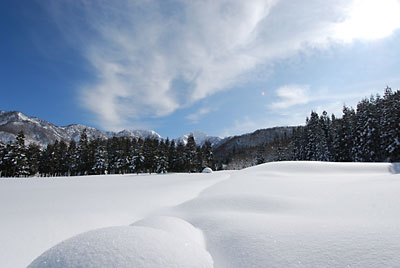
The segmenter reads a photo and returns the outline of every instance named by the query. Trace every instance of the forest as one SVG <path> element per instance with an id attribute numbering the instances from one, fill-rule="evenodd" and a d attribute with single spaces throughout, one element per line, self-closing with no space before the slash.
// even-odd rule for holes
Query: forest
<path id="1" fill-rule="evenodd" d="M 298 127 L 293 134 L 292 149 L 289 160 L 331 161 L 336 162 L 400 162 L 400 91 L 393 92 L 391 88 L 387 87 L 384 92 L 383 98 L 378 95 L 363 99 L 357 105 L 356 109 L 344 106 L 343 113 L 341 118 L 337 118 L 333 114 L 330 118 L 325 111 L 320 116 L 317 112 L 312 112 L 310 117 L 306 119 L 306 125 L 303 127 Z"/>
<path id="2" fill-rule="evenodd" d="M 51 176 L 71 176 L 105 174 L 148 173 L 185 172 L 200 172 L 206 167 L 213 167 L 213 156 L 210 143 L 206 142 L 201 147 L 196 144 L 193 136 L 189 136 L 186 145 L 180 142 L 176 144 L 174 140 L 160 140 L 156 138 L 135 139 L 124 137 L 115 137 L 108 139 L 98 139 L 88 140 L 85 129 L 78 142 L 71 140 L 68 144 L 62 140 L 49 145 L 43 149 L 33 143 L 25 147 L 25 139 L 23 131 L 18 134 L 15 141 L 1 146 L 0 151 L 0 173 L 2 177 Z"/>

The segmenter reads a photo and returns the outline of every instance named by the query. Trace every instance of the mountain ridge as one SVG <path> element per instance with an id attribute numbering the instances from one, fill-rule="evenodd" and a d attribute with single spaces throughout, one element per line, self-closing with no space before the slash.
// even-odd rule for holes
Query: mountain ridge
<path id="1" fill-rule="evenodd" d="M 27 143 L 35 143 L 44 148 L 48 144 L 53 143 L 57 140 L 63 140 L 67 141 L 72 140 L 78 141 L 84 129 L 86 129 L 86 132 L 89 139 L 99 138 L 106 139 L 114 137 L 147 138 L 146 137 L 156 138 L 160 140 L 164 139 L 160 134 L 153 130 L 143 130 L 137 129 L 133 130 L 125 129 L 118 132 L 108 131 L 102 131 L 93 127 L 80 124 L 71 124 L 64 126 L 57 126 L 45 120 L 39 118 L 26 115 L 19 111 L 0 111 L 0 142 L 7 143 L 14 140 L 19 131 L 23 131 L 24 132 Z M 199 131 L 193 131 L 178 138 L 173 139 L 176 143 L 181 142 L 186 144 L 189 136 L 191 133 L 193 135 L 197 144 L 202 145 L 207 141 L 210 141 L 212 145 L 215 145 L 223 139 L 219 137 L 210 136 L 203 132 Z"/>

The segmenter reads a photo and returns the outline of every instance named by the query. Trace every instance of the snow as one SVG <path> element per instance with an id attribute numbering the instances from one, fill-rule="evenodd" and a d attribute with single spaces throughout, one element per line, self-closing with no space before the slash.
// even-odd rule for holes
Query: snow
<path id="1" fill-rule="evenodd" d="M 186 240 L 165 231 L 148 227 L 142 227 L 136 226 L 130 227 L 124 226 L 122 227 L 111 227 L 92 231 L 76 236 L 65 241 L 50 249 L 34 261 L 28 268 L 73 268 L 77 267 L 94 268 L 105 268 L 114 267 L 129 268 L 133 267 L 138 268 L 212 268 L 213 264 L 211 256 L 206 250 L 190 240 Z"/>
<path id="2" fill-rule="evenodd" d="M 37 267 L 214 267 L 218 268 L 255 267 L 338 267 L 357 267 L 361 268 L 397 267 L 400 262 L 400 187 L 399 164 L 374 163 L 279 162 L 265 164 L 239 171 L 226 171 L 209 174 L 176 174 L 141 176 L 102 176 L 53 179 L 0 179 L 0 267 L 24 267 L 37 258 L 28 268 Z"/>
<path id="3" fill-rule="evenodd" d="M 212 169 L 208 167 L 207 167 L 203 169 L 202 172 L 203 173 L 213 173 Z"/>
<path id="4" fill-rule="evenodd" d="M 0 268 L 21 268 L 25 267 L 46 250 L 64 240 L 83 232 L 105 227 L 128 225 L 153 214 L 166 207 L 171 207 L 185 202 L 195 197 L 204 189 L 228 177 L 228 173 L 210 174 L 206 177 L 201 174 L 185 174 L 139 175 L 111 175 L 58 178 L 0 179 Z"/>
<path id="5" fill-rule="evenodd" d="M 186 145 L 189 137 L 191 134 L 194 137 L 196 144 L 201 146 L 207 141 L 209 141 L 211 144 L 213 146 L 219 143 L 222 139 L 221 137 L 211 136 L 210 136 L 205 133 L 201 131 L 194 131 L 187 134 L 186 134 L 174 140 L 178 143 L 180 142 Z"/>

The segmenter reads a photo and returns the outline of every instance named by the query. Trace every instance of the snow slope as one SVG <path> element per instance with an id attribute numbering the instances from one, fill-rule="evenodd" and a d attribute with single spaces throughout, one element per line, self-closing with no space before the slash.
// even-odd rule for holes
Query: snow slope
<path id="1" fill-rule="evenodd" d="M 29 267 L 115 267 L 117 263 L 122 267 L 214 267 L 218 268 L 253 267 L 357 267 L 361 268 L 399 267 L 400 261 L 400 165 L 368 163 L 340 163 L 282 162 L 266 164 L 239 171 L 217 172 L 210 174 L 180 174 L 141 176 L 104 176 L 57 179 L 0 180 L 0 240 L 0 267 L 24 267 L 38 257 Z M 89 230 L 113 225 L 120 226 L 90 231 Z M 44 251 L 58 242 L 62 242 L 48 251 Z"/>
<path id="2" fill-rule="evenodd" d="M 228 177 L 226 173 L 218 173 L 205 176 L 201 174 L 134 175 L 113 175 L 60 178 L 0 179 L 0 268 L 21 268 L 25 267 L 43 252 L 56 244 L 77 234 L 99 228 L 114 226 L 128 225 L 153 214 L 163 208 L 177 205 L 195 197 L 204 189 Z"/>

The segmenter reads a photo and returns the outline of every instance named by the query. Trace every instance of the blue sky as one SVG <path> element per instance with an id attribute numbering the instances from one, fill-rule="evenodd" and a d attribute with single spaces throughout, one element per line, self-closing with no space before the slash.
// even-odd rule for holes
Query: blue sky
<path id="1" fill-rule="evenodd" d="M 343 104 L 354 106 L 363 97 L 382 92 L 387 85 L 397 90 L 400 86 L 400 0 L 331 0 L 327 1 L 253 0 L 244 1 L 226 0 L 186 1 L 182 0 L 56 1 L 16 1 L 6 0 L 0 2 L 0 70 L 0 110 L 18 110 L 28 115 L 39 117 L 58 125 L 81 123 L 105 130 L 138 129 L 152 129 L 164 136 L 176 137 L 194 130 L 200 130 L 212 135 L 226 136 L 244 133 L 267 127 L 303 124 L 311 110 L 340 114 Z"/>

